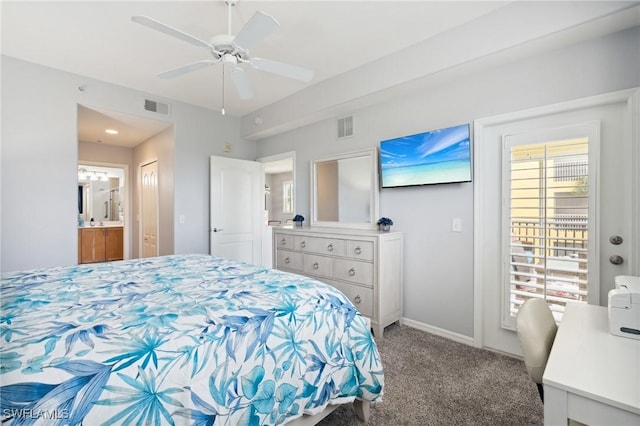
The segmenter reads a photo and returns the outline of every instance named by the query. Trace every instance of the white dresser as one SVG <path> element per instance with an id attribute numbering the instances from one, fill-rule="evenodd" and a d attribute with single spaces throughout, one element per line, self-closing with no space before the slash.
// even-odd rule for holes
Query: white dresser
<path id="1" fill-rule="evenodd" d="M 402 313 L 402 293 L 403 279 L 402 262 L 403 234 L 399 232 L 381 232 L 369 230 L 360 230 L 314 227 L 277 227 L 273 229 L 274 259 L 274 268 L 309 276 L 334 286 L 343 292 L 363 315 L 369 318 L 375 337 L 382 337 L 385 326 L 400 320 Z"/>

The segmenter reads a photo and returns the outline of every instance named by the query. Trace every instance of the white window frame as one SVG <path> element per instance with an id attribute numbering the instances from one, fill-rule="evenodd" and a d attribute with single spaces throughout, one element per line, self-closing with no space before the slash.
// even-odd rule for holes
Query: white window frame
<path id="1" fill-rule="evenodd" d="M 597 197 L 599 193 L 600 121 L 596 120 L 563 127 L 540 129 L 519 133 L 502 135 L 502 191 L 501 195 L 502 203 L 501 226 L 502 230 L 501 241 L 502 264 L 501 271 L 501 308 L 502 328 L 515 331 L 515 317 L 510 314 L 510 259 L 511 253 L 510 200 L 511 196 L 510 173 L 510 147 L 516 145 L 524 145 L 585 137 L 589 140 L 588 166 L 589 208 L 588 239 L 589 254 L 587 266 L 588 272 L 588 292 L 587 299 L 588 303 L 598 305 L 600 289 L 599 282 L 599 247 L 600 237 L 598 232 L 599 208 Z"/>

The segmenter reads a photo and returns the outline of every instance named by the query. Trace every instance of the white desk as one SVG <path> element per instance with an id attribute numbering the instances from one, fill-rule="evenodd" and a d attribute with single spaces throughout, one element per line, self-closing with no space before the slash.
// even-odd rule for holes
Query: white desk
<path id="1" fill-rule="evenodd" d="M 640 425 L 640 340 L 616 336 L 609 334 L 607 308 L 603 307 L 576 303 L 568 303 L 560 325 L 543 375 L 544 395 L 544 425 L 567 425 L 568 418 L 590 425 Z"/>

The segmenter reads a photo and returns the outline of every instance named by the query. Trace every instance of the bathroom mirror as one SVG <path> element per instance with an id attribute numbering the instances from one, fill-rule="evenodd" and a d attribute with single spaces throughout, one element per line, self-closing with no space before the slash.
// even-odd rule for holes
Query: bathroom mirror
<path id="1" fill-rule="evenodd" d="M 100 167 L 84 166 L 78 166 L 78 215 L 87 223 L 92 217 L 97 222 L 110 222 L 123 220 L 123 212 L 121 194 L 124 181 L 123 171 L 119 169 L 112 169 L 104 167 Z"/>
<path id="2" fill-rule="evenodd" d="M 378 213 L 378 167 L 377 150 L 374 148 L 365 150 L 324 157 L 311 161 L 311 226 L 342 227 L 375 229 Z"/>

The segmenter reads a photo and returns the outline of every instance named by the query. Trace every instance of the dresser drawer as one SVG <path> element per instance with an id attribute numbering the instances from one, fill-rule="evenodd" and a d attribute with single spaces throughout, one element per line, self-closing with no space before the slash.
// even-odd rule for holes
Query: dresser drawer
<path id="1" fill-rule="evenodd" d="M 368 262 L 346 259 L 334 259 L 333 278 L 358 283 L 372 287 L 373 285 L 373 264 Z"/>
<path id="2" fill-rule="evenodd" d="M 333 258 L 329 257 L 313 255 L 309 254 L 303 254 L 303 271 L 308 274 L 319 276 L 328 277 L 333 277 Z"/>
<path id="3" fill-rule="evenodd" d="M 298 240 L 298 244 L 297 249 L 312 253 L 332 255 L 333 256 L 344 256 L 345 250 L 345 241 L 341 239 L 336 239 L 316 237 L 300 236 Z"/>
<path id="4" fill-rule="evenodd" d="M 291 251 L 285 250 L 277 250 L 276 263 L 276 268 L 280 269 L 280 268 L 298 271 L 303 271 L 303 257 L 302 253 L 298 252 Z"/>
<path id="5" fill-rule="evenodd" d="M 332 280 L 325 281 L 335 287 L 347 296 L 347 297 L 362 315 L 373 318 L 373 289 L 351 284 L 333 281 Z"/>
<path id="6" fill-rule="evenodd" d="M 374 257 L 374 243 L 370 241 L 346 240 L 345 243 L 346 247 L 346 251 L 345 256 L 353 258 L 362 260 L 373 261 Z"/>
<path id="7" fill-rule="evenodd" d="M 285 249 L 289 249 L 293 250 L 297 248 L 295 243 L 296 237 L 292 235 L 286 234 L 276 233 L 274 238 L 276 249 L 284 248 Z"/>

